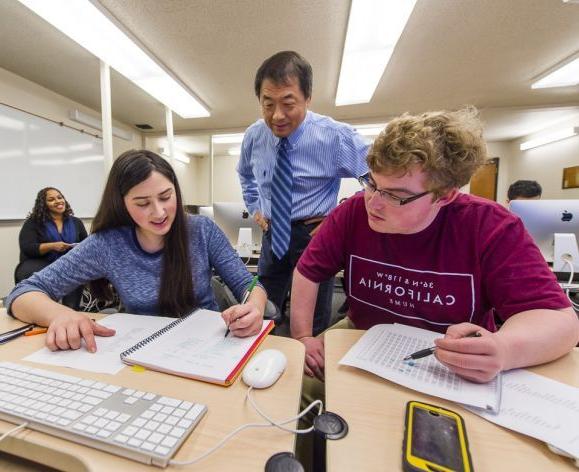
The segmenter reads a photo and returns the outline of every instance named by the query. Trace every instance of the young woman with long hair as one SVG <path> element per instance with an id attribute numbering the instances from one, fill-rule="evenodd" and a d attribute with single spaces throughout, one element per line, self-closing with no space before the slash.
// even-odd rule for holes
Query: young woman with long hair
<path id="1" fill-rule="evenodd" d="M 221 230 L 207 217 L 188 215 L 184 212 L 179 184 L 172 168 L 164 159 L 152 152 L 142 150 L 125 152 L 113 163 L 93 225 L 91 235 L 73 251 L 29 279 L 16 286 L 7 299 L 8 312 L 21 320 L 48 327 L 46 344 L 51 350 L 80 348 L 83 338 L 89 351 L 96 351 L 94 335 L 111 336 L 115 331 L 96 323 L 84 314 L 62 307 L 53 301 L 72 287 L 90 282 L 93 291 L 100 297 L 108 297 L 108 283 L 115 288 L 127 313 L 147 315 L 184 316 L 197 308 L 218 309 L 210 284 L 213 269 L 222 277 L 237 299 L 241 299 L 252 278 Z M 249 336 L 257 333 L 261 327 L 266 299 L 266 292 L 259 286 L 252 291 L 247 304 L 230 307 L 222 315 L 232 334 L 239 336 Z"/>
<path id="2" fill-rule="evenodd" d="M 15 284 L 21 281 L 51 264 L 87 237 L 87 232 L 83 223 L 80 219 L 73 216 L 73 210 L 61 191 L 53 187 L 47 187 L 40 190 L 37 194 L 34 206 L 24 223 L 19 235 L 20 261 L 14 272 Z M 76 310 L 80 305 L 83 287 L 81 286 L 62 296 L 62 303 Z"/>

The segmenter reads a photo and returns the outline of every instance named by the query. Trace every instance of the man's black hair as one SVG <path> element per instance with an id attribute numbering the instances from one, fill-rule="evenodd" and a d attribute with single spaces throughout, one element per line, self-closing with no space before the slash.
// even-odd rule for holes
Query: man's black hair
<path id="1" fill-rule="evenodd" d="M 508 200 L 515 200 L 519 198 L 531 198 L 540 197 L 542 193 L 542 188 L 540 184 L 536 181 L 532 180 L 519 180 L 510 185 L 508 192 Z"/>
<path id="2" fill-rule="evenodd" d="M 257 71 L 254 84 L 256 96 L 259 98 L 263 81 L 267 79 L 278 85 L 287 84 L 290 78 L 294 77 L 298 79 L 300 88 L 305 98 L 307 99 L 311 98 L 312 90 L 313 74 L 311 65 L 301 56 L 297 52 L 291 51 L 280 51 L 264 61 Z"/>

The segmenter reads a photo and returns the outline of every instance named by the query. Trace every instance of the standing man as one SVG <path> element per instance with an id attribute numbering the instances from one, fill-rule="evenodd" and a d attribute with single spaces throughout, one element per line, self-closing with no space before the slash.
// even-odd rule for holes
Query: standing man
<path id="1" fill-rule="evenodd" d="M 264 232 L 258 270 L 260 280 L 268 292 L 268 296 L 281 310 L 290 286 L 292 272 L 299 258 L 327 214 L 335 207 L 341 178 L 362 176 L 368 171 L 365 160 L 367 146 L 359 135 L 348 125 L 337 122 L 328 117 L 308 111 L 312 90 L 312 69 L 310 64 L 295 51 L 282 51 L 267 59 L 258 69 L 255 79 L 255 93 L 259 100 L 263 118 L 248 128 L 242 143 L 240 161 L 237 169 L 246 206 Z M 313 332 L 317 334 L 324 330 L 330 322 L 333 278 L 320 284 L 313 322 Z"/>

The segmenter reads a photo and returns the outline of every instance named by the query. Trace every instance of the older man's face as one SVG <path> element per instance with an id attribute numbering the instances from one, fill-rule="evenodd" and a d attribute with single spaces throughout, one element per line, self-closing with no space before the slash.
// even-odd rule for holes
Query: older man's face
<path id="1" fill-rule="evenodd" d="M 262 83 L 260 94 L 260 103 L 263 117 L 267 125 L 272 131 L 274 135 L 280 138 L 287 137 L 298 128 L 301 123 L 305 118 L 310 101 L 310 98 L 306 99 L 300 88 L 298 79 L 291 76 L 286 84 L 277 84 L 266 78 Z"/>

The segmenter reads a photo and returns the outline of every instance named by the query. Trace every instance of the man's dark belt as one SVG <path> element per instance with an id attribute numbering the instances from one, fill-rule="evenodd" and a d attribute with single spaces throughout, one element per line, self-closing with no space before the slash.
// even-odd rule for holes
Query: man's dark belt
<path id="1" fill-rule="evenodd" d="M 291 222 L 292 226 L 301 225 L 308 226 L 308 225 L 321 223 L 325 218 L 325 216 L 319 216 L 315 217 L 312 217 L 300 220 L 295 220 Z"/>

